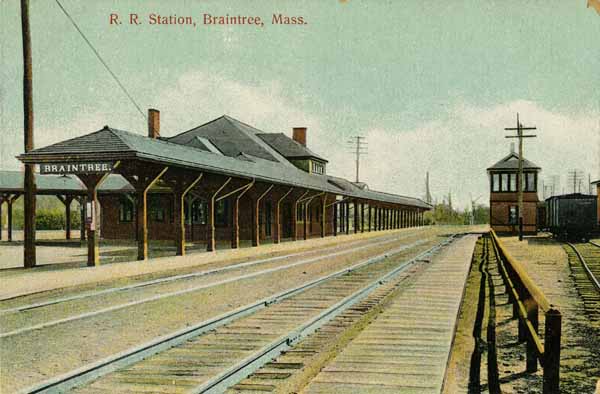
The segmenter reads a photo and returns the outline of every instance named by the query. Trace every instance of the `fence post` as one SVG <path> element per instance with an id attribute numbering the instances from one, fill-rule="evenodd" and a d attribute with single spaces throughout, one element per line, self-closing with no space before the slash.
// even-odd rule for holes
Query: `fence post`
<path id="1" fill-rule="evenodd" d="M 545 328 L 544 351 L 543 376 L 543 394 L 559 394 L 560 355 L 561 325 L 562 316 L 558 310 L 551 308 L 545 313 Z"/>
<path id="2" fill-rule="evenodd" d="M 516 302 L 513 305 L 515 306 L 517 311 L 518 331 L 518 342 L 521 343 L 527 340 L 526 330 L 526 325 L 524 320 L 525 316 L 521 319 L 519 304 L 520 303 Z M 515 287 L 517 291 L 519 300 L 525 308 L 527 308 L 526 301 L 531 297 L 520 279 L 515 283 Z M 513 313 L 514 315 L 514 308 Z"/>
<path id="3" fill-rule="evenodd" d="M 533 372 L 537 371 L 537 349 L 534 339 L 527 334 L 526 355 L 526 368 L 527 372 Z M 538 328 L 539 324 L 538 319 L 539 308 L 537 303 L 533 298 L 529 298 L 525 304 L 527 311 L 527 318 L 531 324 L 536 335 L 538 332 Z"/>

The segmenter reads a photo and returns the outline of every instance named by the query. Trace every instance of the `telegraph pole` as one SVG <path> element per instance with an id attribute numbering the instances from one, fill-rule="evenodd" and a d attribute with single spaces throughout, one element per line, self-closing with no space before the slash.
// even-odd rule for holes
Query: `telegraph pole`
<path id="1" fill-rule="evenodd" d="M 359 136 L 353 136 L 348 142 L 352 150 L 351 153 L 355 154 L 356 158 L 355 157 L 356 165 L 356 177 L 355 182 L 358 183 L 359 181 L 359 176 L 360 156 L 368 153 L 366 150 L 367 146 L 367 142 L 365 141 L 365 137 Z"/>
<path id="2" fill-rule="evenodd" d="M 583 172 L 577 169 L 574 169 L 568 172 L 568 176 L 567 178 L 569 183 L 572 182 L 573 184 L 573 193 L 576 193 L 581 192 L 581 185 L 583 178 Z"/>
<path id="3" fill-rule="evenodd" d="M 31 38 L 30 35 L 29 12 L 29 0 L 21 0 L 21 18 L 22 28 L 23 62 L 24 67 L 23 82 L 24 124 L 24 150 L 26 154 L 34 148 L 33 120 L 32 74 Z M 36 267 L 35 230 L 36 196 L 36 189 L 34 169 L 34 164 L 25 164 L 24 185 L 24 268 Z"/>
<path id="4" fill-rule="evenodd" d="M 537 135 L 524 135 L 523 132 L 525 130 L 536 130 L 536 127 L 523 127 L 519 120 L 519 115 L 517 112 L 517 128 L 505 128 L 505 130 L 510 131 L 517 131 L 517 136 L 506 136 L 506 138 L 519 138 L 519 144 L 518 175 L 517 179 L 518 201 L 518 211 L 519 233 L 519 240 L 522 241 L 523 239 L 523 174 L 523 138 L 535 138 Z"/>

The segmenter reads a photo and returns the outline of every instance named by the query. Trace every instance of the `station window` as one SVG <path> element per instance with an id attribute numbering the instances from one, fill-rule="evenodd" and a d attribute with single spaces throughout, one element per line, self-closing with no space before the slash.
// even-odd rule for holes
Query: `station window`
<path id="1" fill-rule="evenodd" d="M 297 221 L 304 221 L 304 217 L 305 205 L 306 204 L 300 203 L 297 208 Z"/>
<path id="2" fill-rule="evenodd" d="M 319 174 L 323 175 L 325 171 L 325 167 L 324 164 L 319 162 L 313 161 L 311 161 L 312 169 L 312 173 Z"/>
<path id="3" fill-rule="evenodd" d="M 228 200 L 219 200 L 215 205 L 215 224 L 220 225 L 227 225 L 228 223 L 228 213 L 229 207 Z"/>
<path id="4" fill-rule="evenodd" d="M 535 173 L 524 173 L 523 176 L 523 182 L 524 188 L 523 190 L 527 192 L 535 192 L 537 188 L 536 186 L 537 182 L 536 175 Z"/>
<path id="5" fill-rule="evenodd" d="M 516 192 L 517 190 L 517 174 L 509 174 L 510 178 L 509 190 L 508 191 L 512 192 Z"/>
<path id="6" fill-rule="evenodd" d="M 192 202 L 191 209 L 191 216 L 193 224 L 206 224 L 207 212 L 207 203 L 198 199 Z"/>
<path id="7" fill-rule="evenodd" d="M 500 174 L 496 173 L 492 174 L 492 191 L 495 192 L 499 192 L 500 190 Z"/>
<path id="8" fill-rule="evenodd" d="M 501 190 L 504 191 L 508 191 L 509 181 L 509 174 L 507 173 L 502 173 L 501 176 Z"/>
<path id="9" fill-rule="evenodd" d="M 119 203 L 119 222 L 125 223 L 133 221 L 134 211 L 134 205 L 133 200 L 126 196 L 120 196 Z"/>
<path id="10" fill-rule="evenodd" d="M 148 198 L 148 210 L 150 221 L 157 222 L 164 222 L 166 217 L 166 210 L 162 200 L 161 201 L 161 196 L 157 195 L 149 195 Z"/>
<path id="11" fill-rule="evenodd" d="M 508 220 L 510 225 L 517 225 L 518 223 L 518 206 L 510 206 L 509 209 L 509 215 Z"/>

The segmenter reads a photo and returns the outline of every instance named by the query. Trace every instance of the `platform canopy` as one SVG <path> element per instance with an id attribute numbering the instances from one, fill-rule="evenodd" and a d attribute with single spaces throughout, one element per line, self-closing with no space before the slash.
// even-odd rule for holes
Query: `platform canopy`
<path id="1" fill-rule="evenodd" d="M 347 197 L 400 205 L 425 210 L 432 209 L 431 205 L 419 199 L 369 190 L 355 185 L 348 181 L 326 175 L 309 174 L 291 165 L 282 165 L 280 162 L 246 154 L 241 157 L 232 157 L 162 139 L 156 139 L 106 126 L 101 130 L 31 151 L 18 157 L 24 163 L 40 164 L 42 172 L 54 172 L 52 168 L 44 164 L 64 165 L 74 169 L 82 163 L 102 163 L 131 162 L 164 165 L 184 170 L 192 170 L 245 179 L 253 179 L 259 182 L 288 186 L 341 195 Z"/>

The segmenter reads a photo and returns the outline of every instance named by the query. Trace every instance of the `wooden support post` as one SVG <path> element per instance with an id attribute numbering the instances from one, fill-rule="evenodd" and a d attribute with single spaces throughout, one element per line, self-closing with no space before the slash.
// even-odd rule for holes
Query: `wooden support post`
<path id="1" fill-rule="evenodd" d="M 65 237 L 66 241 L 71 239 L 71 204 L 74 198 L 73 196 L 69 195 L 61 196 L 63 195 L 56 195 L 56 196 L 65 206 Z"/>
<path id="2" fill-rule="evenodd" d="M 199 183 L 203 176 L 203 174 L 201 173 L 192 180 L 186 180 L 181 177 L 177 180 L 174 189 L 174 198 L 175 202 L 174 213 L 175 232 L 176 256 L 184 256 L 186 251 L 185 250 L 186 241 L 185 204 L 187 194 Z"/>
<path id="3" fill-rule="evenodd" d="M 375 206 L 373 209 L 373 229 L 374 231 L 378 231 L 378 208 Z"/>
<path id="4" fill-rule="evenodd" d="M 389 229 L 389 210 L 388 208 L 384 208 L 384 229 L 387 230 Z"/>
<path id="5" fill-rule="evenodd" d="M 252 246 L 260 246 L 260 203 L 263 198 L 273 189 L 274 185 L 270 185 L 254 202 L 253 217 L 253 233 Z"/>
<path id="6" fill-rule="evenodd" d="M 86 200 L 85 196 L 80 196 L 78 200 L 80 207 L 79 206 L 80 212 L 80 242 L 86 240 L 85 218 L 86 216 L 85 214 Z"/>
<path id="7" fill-rule="evenodd" d="M 70 240 L 71 238 L 71 205 L 73 200 L 73 196 L 65 196 L 65 208 L 66 220 L 65 224 L 66 224 L 65 232 L 66 232 L 65 236 L 66 240 Z"/>
<path id="8" fill-rule="evenodd" d="M 295 189 L 292 186 L 283 196 L 278 199 L 275 205 L 275 232 L 274 243 L 278 244 L 279 243 L 281 242 L 281 205 L 282 201 Z"/>
<path id="9" fill-rule="evenodd" d="M 386 225 L 386 230 L 389 230 L 391 227 L 391 210 L 388 208 L 385 209 Z"/>
<path id="10" fill-rule="evenodd" d="M 9 196 L 6 201 L 7 203 L 7 238 L 8 242 L 12 242 L 13 240 L 12 227 L 14 226 L 12 225 L 13 219 L 13 202 L 18 198 L 18 194 L 14 196 Z"/>
<path id="11" fill-rule="evenodd" d="M 232 227 L 231 248 L 234 249 L 239 248 L 239 203 L 242 196 L 254 186 L 255 182 L 254 180 L 248 184 L 235 198 L 233 205 L 232 214 Z"/>
<path id="12" fill-rule="evenodd" d="M 538 360 L 537 355 L 537 348 L 535 343 L 533 339 L 528 335 L 527 343 L 526 348 L 526 368 L 527 372 L 537 372 L 537 363 Z M 539 321 L 539 309 L 538 305 L 532 297 L 526 303 L 527 317 L 531 324 L 536 334 L 538 333 Z"/>
<path id="13" fill-rule="evenodd" d="M 349 206 L 350 208 L 349 202 L 346 202 L 345 205 L 345 223 L 346 225 L 345 230 L 346 234 L 349 234 L 350 230 L 350 225 L 349 227 L 350 222 L 349 221 L 350 217 L 349 212 Z"/>
<path id="14" fill-rule="evenodd" d="M 560 394 L 559 384 L 560 372 L 560 354 L 562 317 L 560 311 L 550 308 L 545 314 L 545 328 L 544 351 L 543 380 L 543 394 Z"/>
<path id="15" fill-rule="evenodd" d="M 100 264 L 99 255 L 99 241 L 98 237 L 99 223 L 99 208 L 97 190 L 104 180 L 108 177 L 108 173 L 103 174 L 83 174 L 77 175 L 87 189 L 87 199 L 86 203 L 91 211 L 86 213 L 86 219 L 89 215 L 91 222 L 86 224 L 87 232 L 87 241 L 88 245 L 87 262 L 87 266 L 97 266 Z M 115 167 L 119 165 L 119 162 L 116 162 Z"/>
<path id="16" fill-rule="evenodd" d="M 360 218 L 361 226 L 361 230 L 360 228 L 361 233 L 364 233 L 365 229 L 365 225 L 364 220 L 365 222 L 364 207 L 364 202 L 360 205 L 361 207 L 360 211 L 361 219 Z"/>
<path id="17" fill-rule="evenodd" d="M 310 204 L 311 200 L 309 200 L 304 202 L 303 217 L 303 240 L 307 240 L 308 236 L 308 232 L 307 227 L 308 229 L 309 214 Z"/>
<path id="18" fill-rule="evenodd" d="M 372 208 L 370 202 L 368 205 L 368 231 L 371 232 L 372 230 Z"/>
<path id="19" fill-rule="evenodd" d="M 0 241 L 2 240 L 3 230 L 3 222 L 2 207 L 4 202 L 2 196 L 0 196 Z"/>
<path id="20" fill-rule="evenodd" d="M 319 194 L 323 195 L 325 193 L 320 193 L 312 196 L 307 199 L 305 199 L 304 207 L 303 230 L 303 238 L 304 240 L 308 239 L 308 234 L 313 232 L 312 231 L 312 216 L 310 206 L 314 198 L 318 196 Z M 308 224 L 309 223 L 310 220 L 310 229 Z"/>
<path id="21" fill-rule="evenodd" d="M 354 220 L 354 225 L 352 226 L 354 231 L 354 234 L 358 234 L 358 203 L 355 199 L 352 204 L 352 205 L 354 209 Z"/>
<path id="22" fill-rule="evenodd" d="M 340 219 L 339 233 L 342 234 L 345 232 L 345 204 L 344 202 L 340 202 L 339 206 L 339 210 L 340 214 L 339 213 Z"/>
<path id="23" fill-rule="evenodd" d="M 216 199 L 218 195 L 229 183 L 232 178 L 228 177 L 226 181 L 210 196 L 208 204 L 207 227 L 206 225 L 207 234 L 206 238 L 207 246 L 207 251 L 211 252 L 216 250 L 216 243 L 215 220 L 215 209 Z"/>
<path id="24" fill-rule="evenodd" d="M 326 234 L 326 208 L 327 194 L 323 194 L 321 197 L 321 207 L 320 205 L 321 213 L 320 232 L 320 236 L 323 238 Z"/>
<path id="25" fill-rule="evenodd" d="M 304 194 L 302 194 L 299 198 L 295 200 L 293 205 L 292 220 L 292 238 L 295 242 L 297 239 L 297 228 L 298 208 L 298 204 L 309 192 L 309 190 L 306 190 Z"/>
<path id="26" fill-rule="evenodd" d="M 388 229 L 388 210 L 387 208 L 383 208 L 383 229 L 386 230 Z"/>
<path id="27" fill-rule="evenodd" d="M 338 204 L 334 204 L 333 207 L 334 210 L 333 215 L 333 236 L 337 236 L 338 232 Z"/>
<path id="28" fill-rule="evenodd" d="M 138 178 L 134 178 L 129 175 L 125 176 L 129 182 L 133 185 L 136 190 L 137 203 L 136 212 L 137 234 L 138 251 L 137 260 L 146 260 L 148 257 L 148 239 L 147 216 L 147 195 L 148 191 L 160 178 L 168 169 L 168 167 L 163 167 L 162 169 L 141 174 Z"/>

